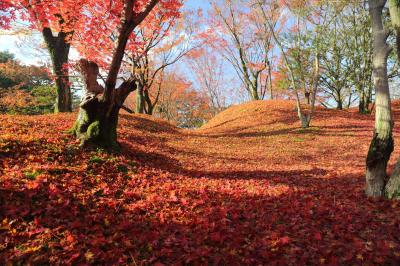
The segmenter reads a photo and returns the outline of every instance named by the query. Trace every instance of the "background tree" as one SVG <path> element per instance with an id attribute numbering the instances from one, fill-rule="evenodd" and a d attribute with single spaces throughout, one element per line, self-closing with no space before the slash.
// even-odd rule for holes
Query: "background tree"
<path id="1" fill-rule="evenodd" d="M 280 51 L 285 66 L 288 72 L 291 88 L 295 94 L 297 113 L 303 128 L 309 127 L 313 113 L 314 113 L 318 86 L 319 86 L 320 76 L 321 38 L 321 32 L 330 22 L 326 15 L 326 13 L 321 11 L 329 6 L 329 2 L 322 1 L 317 4 L 304 1 L 285 3 L 284 8 L 295 17 L 296 25 L 292 30 L 293 36 L 289 38 L 289 42 L 283 38 L 283 34 L 278 32 L 274 29 L 273 22 L 277 20 L 274 16 L 278 13 L 268 14 L 269 4 L 267 1 L 256 1 L 253 6 L 259 10 L 263 16 L 265 25 L 270 29 L 273 38 Z M 302 105 L 299 90 L 303 86 L 305 104 L 309 105 L 307 113 Z M 310 30 L 306 29 L 309 24 L 313 24 Z M 311 47 L 306 47 L 311 43 Z"/>
<path id="2" fill-rule="evenodd" d="M 86 22 L 87 29 L 81 33 L 82 40 L 88 40 L 89 43 L 83 45 L 89 46 L 90 42 L 102 41 L 103 38 L 108 40 L 113 34 L 116 36 L 116 44 L 112 51 L 105 81 L 104 87 L 98 83 L 97 79 L 100 71 L 98 64 L 92 61 L 81 59 L 79 65 L 85 85 L 85 95 L 80 106 L 80 110 L 78 118 L 73 129 L 76 136 L 81 140 L 83 145 L 89 143 L 112 148 L 116 148 L 119 146 L 117 142 L 117 133 L 118 117 L 119 111 L 129 93 L 136 89 L 136 81 L 133 76 L 124 81 L 117 87 L 117 81 L 120 74 L 121 67 L 127 45 L 131 35 L 135 28 L 143 22 L 157 4 L 159 3 L 158 12 L 164 12 L 166 16 L 174 16 L 181 5 L 180 1 L 165 1 L 153 0 L 142 2 L 131 0 L 125 0 L 123 1 L 114 1 L 110 3 L 96 2 L 92 3 L 91 8 L 93 13 L 89 16 L 91 20 Z M 102 20 L 101 17 L 104 11 L 109 11 L 111 17 L 106 20 Z M 111 26 L 105 28 L 110 30 L 106 32 L 102 26 L 112 22 Z M 113 29 L 118 29 L 114 33 Z M 92 39 L 93 36 L 98 39 Z M 96 59 L 96 53 L 93 58 Z"/>
<path id="3" fill-rule="evenodd" d="M 229 90 L 226 87 L 227 82 L 224 79 L 224 62 L 218 61 L 218 57 L 212 49 L 205 47 L 191 54 L 187 60 L 194 76 L 196 80 L 200 86 L 200 90 L 206 93 L 208 97 L 210 102 L 211 112 L 215 115 L 221 111 L 226 107 L 226 96 L 223 94 Z"/>
<path id="4" fill-rule="evenodd" d="M 136 77 L 138 89 L 136 91 L 136 112 L 152 115 L 155 108 L 159 101 L 160 89 L 164 86 L 157 86 L 156 81 L 161 82 L 163 74 L 165 70 L 178 62 L 194 49 L 200 46 L 195 35 L 195 26 L 189 23 L 191 14 L 187 12 L 181 16 L 166 17 L 162 14 L 148 19 L 152 23 L 145 23 L 145 26 L 138 29 L 134 35 L 136 40 L 125 55 L 127 59 L 129 67 L 132 71 L 132 75 Z M 154 94 L 149 90 L 154 89 Z"/>
<path id="5" fill-rule="evenodd" d="M 54 101 L 56 97 L 56 90 L 50 75 L 49 74 L 47 68 L 33 65 L 29 66 L 22 65 L 19 61 L 15 60 L 15 55 L 8 52 L 0 52 L 0 112 L 4 113 L 21 114 L 40 114 L 52 112 L 54 111 Z"/>
<path id="6" fill-rule="evenodd" d="M 206 121 L 210 119 L 212 115 L 207 96 L 203 93 L 196 90 L 192 87 L 192 84 L 176 73 L 165 72 L 162 85 L 164 88 L 160 91 L 159 102 L 155 115 L 172 123 L 177 125 L 178 127 L 187 128 L 194 128 L 202 126 Z"/>
<path id="7" fill-rule="evenodd" d="M 237 0 L 224 0 L 222 1 L 216 1 L 213 5 L 213 16 L 216 19 L 211 22 L 214 27 L 219 29 L 216 31 L 217 37 L 214 47 L 220 51 L 225 60 L 232 65 L 238 77 L 241 81 L 251 100 L 257 100 L 264 99 L 266 94 L 266 88 L 260 81 L 263 72 L 271 73 L 272 37 L 270 29 L 263 24 L 259 13 L 255 12 L 251 7 L 247 1 Z M 275 4 L 269 5 L 268 13 L 279 12 Z M 276 30 L 277 20 L 271 22 L 272 27 Z M 271 75 L 265 75 L 267 78 Z"/>
<path id="8" fill-rule="evenodd" d="M 21 14 L 21 18 L 29 22 L 31 27 L 41 32 L 51 59 L 53 73 L 55 78 L 55 82 L 57 90 L 57 96 L 55 108 L 55 112 L 68 112 L 72 111 L 72 97 L 69 79 L 69 57 L 71 45 L 75 31 L 77 31 L 81 21 L 85 19 L 82 10 L 91 2 L 86 0 L 70 1 L 72 0 L 40 1 L 33 1 L 19 0 L 13 2 L 13 7 Z"/>

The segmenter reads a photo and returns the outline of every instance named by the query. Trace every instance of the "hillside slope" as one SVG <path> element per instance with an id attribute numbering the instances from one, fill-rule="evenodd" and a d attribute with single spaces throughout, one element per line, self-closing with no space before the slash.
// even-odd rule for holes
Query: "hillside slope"
<path id="1" fill-rule="evenodd" d="M 364 196 L 364 160 L 372 133 L 373 117 L 359 115 L 354 111 L 318 110 L 311 129 L 299 129 L 293 103 L 281 101 L 259 101 L 232 107 L 220 114 L 199 130 L 191 131 L 178 129 L 165 122 L 147 116 L 121 115 L 119 135 L 123 149 L 121 154 L 108 154 L 101 151 L 81 151 L 72 137 L 62 132 L 68 129 L 73 122 L 75 115 L 53 115 L 33 117 L 19 116 L 0 116 L 0 198 L 2 203 L 0 233 L 0 264 L 6 261 L 37 264 L 133 264 L 254 265 L 261 264 L 282 265 L 375 265 L 380 264 L 395 265 L 400 262 L 400 209 L 398 203 L 368 200 Z M 395 133 L 396 143 L 400 142 L 398 129 Z M 400 155 L 397 149 L 391 164 Z M 396 118 L 400 108 L 396 102 Z"/>

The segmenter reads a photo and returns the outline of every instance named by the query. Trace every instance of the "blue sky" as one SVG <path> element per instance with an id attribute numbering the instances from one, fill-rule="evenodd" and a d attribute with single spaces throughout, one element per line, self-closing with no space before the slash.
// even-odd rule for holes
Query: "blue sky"
<path id="1" fill-rule="evenodd" d="M 188 0 L 186 4 L 185 5 L 186 7 L 191 8 L 200 8 L 207 9 L 209 6 L 209 2 L 206 0 Z"/>

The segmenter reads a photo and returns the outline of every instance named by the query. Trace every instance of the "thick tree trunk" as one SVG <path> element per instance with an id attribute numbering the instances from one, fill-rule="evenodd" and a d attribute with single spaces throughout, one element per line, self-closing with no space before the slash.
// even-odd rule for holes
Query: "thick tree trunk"
<path id="1" fill-rule="evenodd" d="M 48 49 L 50 53 L 50 57 L 52 62 L 53 74 L 54 72 L 56 78 L 55 82 L 57 91 L 57 97 L 55 105 L 55 112 L 72 112 L 72 98 L 70 85 L 69 81 L 68 64 L 69 57 L 70 45 L 67 40 L 73 33 L 68 33 L 60 32 L 57 37 L 54 37 L 52 31 L 48 28 L 44 28 L 42 32 Z"/>
<path id="2" fill-rule="evenodd" d="M 81 71 L 84 78 L 85 86 L 85 94 L 82 100 L 78 117 L 72 130 L 72 132 L 77 138 L 81 140 L 81 146 L 92 145 L 113 149 L 118 149 L 119 145 L 117 141 L 117 133 L 118 117 L 119 111 L 130 92 L 136 88 L 135 82 L 131 79 L 123 83 L 118 89 L 114 89 L 113 94 L 112 101 L 104 101 L 103 95 L 104 89 L 97 83 L 97 76 L 99 72 L 98 66 L 94 63 L 81 58 L 80 65 Z"/>
<path id="3" fill-rule="evenodd" d="M 393 150 L 394 143 L 393 142 L 392 131 L 393 123 L 391 109 L 390 96 L 387 72 L 387 59 L 391 50 L 387 43 L 387 39 L 389 35 L 388 31 L 384 27 L 382 17 L 382 12 L 387 0 L 369 0 L 370 14 L 372 21 L 373 47 L 373 67 L 374 85 L 376 89 L 376 103 L 375 126 L 374 135 L 368 153 L 366 163 L 366 195 L 372 197 L 383 197 L 385 185 L 387 181 L 387 174 L 386 170 L 388 161 Z"/>
<path id="4" fill-rule="evenodd" d="M 119 147 L 117 140 L 117 132 L 118 116 L 120 107 L 115 104 L 111 107 L 103 103 L 96 98 L 92 100 L 85 105 L 81 105 L 78 117 L 73 130 L 76 137 L 81 140 L 81 145 L 84 146 L 90 144 L 107 148 L 116 149 Z M 109 110 L 111 108 L 111 112 L 106 114 L 105 110 Z"/>
<path id="5" fill-rule="evenodd" d="M 388 161 L 393 150 L 394 145 L 392 137 L 382 139 L 379 134 L 375 133 L 368 152 L 366 166 L 367 164 L 366 179 L 366 192 L 367 196 L 374 197 L 382 197 L 386 183 L 388 179 L 386 170 Z"/>

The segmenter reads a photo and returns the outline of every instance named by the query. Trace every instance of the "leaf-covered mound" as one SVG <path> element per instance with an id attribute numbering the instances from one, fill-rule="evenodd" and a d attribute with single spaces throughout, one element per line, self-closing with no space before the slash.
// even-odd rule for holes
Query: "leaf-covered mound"
<path id="1" fill-rule="evenodd" d="M 65 132 L 73 123 L 75 115 L 15 116 L 0 116 L 0 201 L 0 264 L 7 262 L 25 264 L 129 264 L 134 265 L 163 264 L 290 265 L 397 265 L 400 261 L 400 205 L 396 202 L 370 200 L 364 197 L 364 160 L 372 133 L 373 117 L 359 115 L 354 111 L 319 110 L 309 130 L 299 130 L 293 103 L 279 101 L 263 102 L 259 101 L 233 107 L 219 115 L 199 131 L 186 131 L 177 129 L 165 122 L 144 116 L 123 115 L 120 119 L 119 137 L 123 148 L 121 154 L 108 154 L 102 151 L 82 151 L 75 140 Z M 396 130 L 396 142 L 400 141 Z M 398 156 L 398 151 L 391 162 Z"/>

